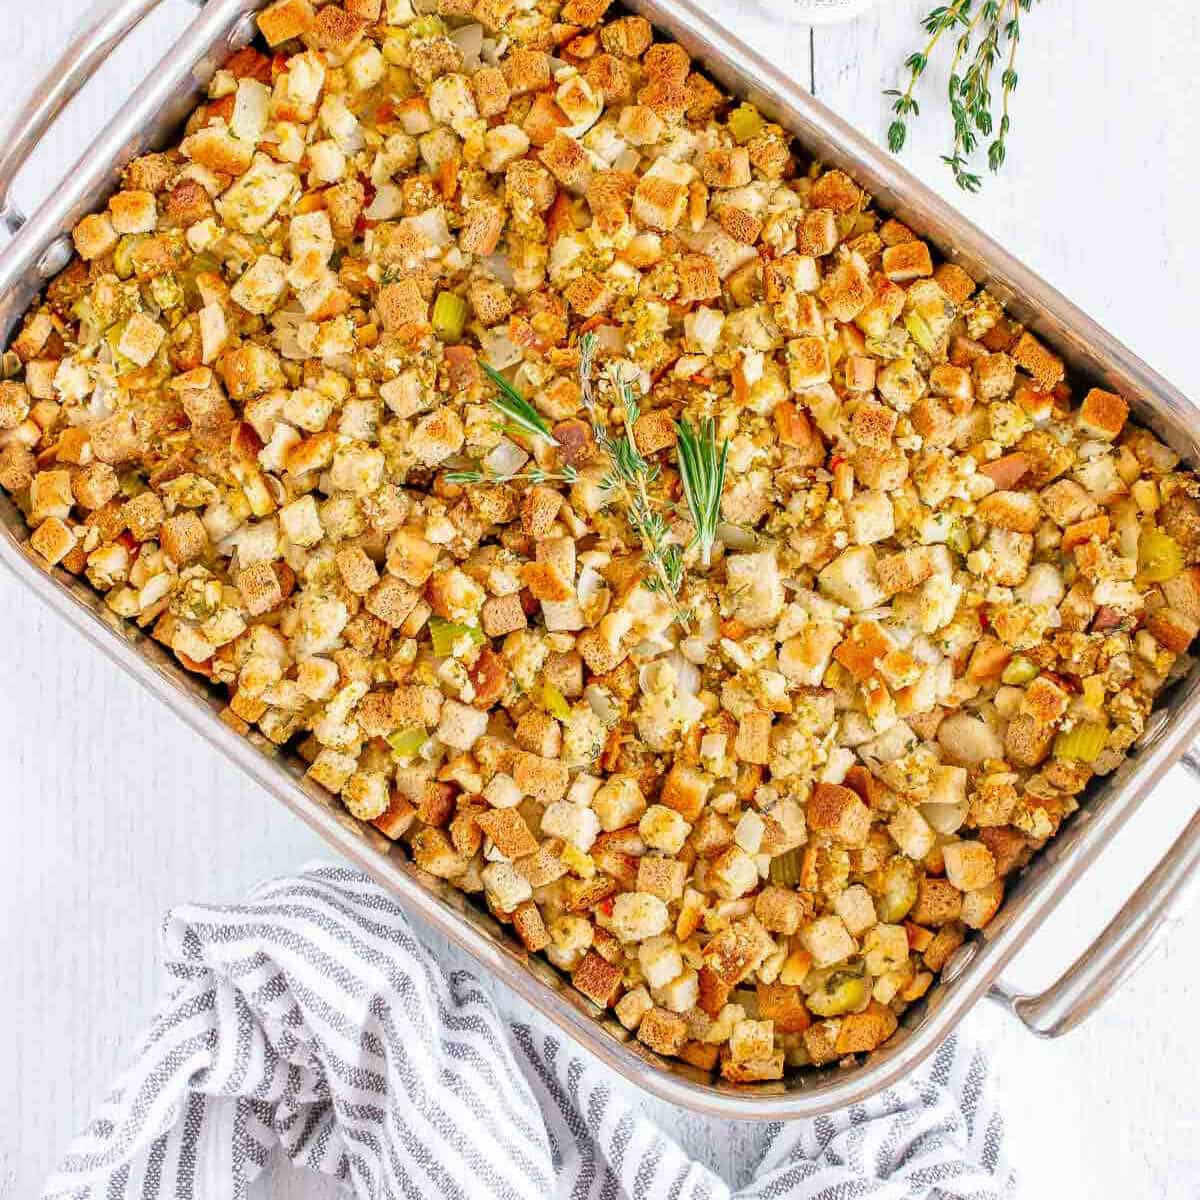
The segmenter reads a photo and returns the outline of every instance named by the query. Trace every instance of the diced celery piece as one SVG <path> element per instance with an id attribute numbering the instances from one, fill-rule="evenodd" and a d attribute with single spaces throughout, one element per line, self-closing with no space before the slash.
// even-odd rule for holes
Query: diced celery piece
<path id="1" fill-rule="evenodd" d="M 728 119 L 729 128 L 737 142 L 744 144 L 760 132 L 764 125 L 764 121 L 761 115 L 753 105 L 743 103 L 731 112 Z"/>
<path id="2" fill-rule="evenodd" d="M 447 26 L 440 16 L 432 14 L 420 15 L 406 27 L 412 37 L 424 38 L 447 34 Z"/>
<path id="3" fill-rule="evenodd" d="M 910 312 L 904 316 L 904 324 L 910 335 L 920 348 L 928 354 L 932 353 L 936 344 L 933 334 L 925 320 L 917 312 Z"/>
<path id="4" fill-rule="evenodd" d="M 439 657 L 447 657 L 453 654 L 455 648 L 463 638 L 469 638 L 476 644 L 483 644 L 484 638 L 482 631 L 475 627 L 465 625 L 437 617 L 430 617 L 428 624 L 432 640 L 434 653 Z"/>
<path id="5" fill-rule="evenodd" d="M 113 253 L 114 268 L 121 279 L 128 279 L 134 274 L 133 253 L 139 243 L 144 239 L 144 235 L 123 235 Z"/>
<path id="6" fill-rule="evenodd" d="M 406 729 L 394 732 L 387 737 L 387 741 L 392 749 L 393 757 L 398 761 L 404 759 L 410 759 L 419 754 L 428 736 L 423 729 Z"/>
<path id="7" fill-rule="evenodd" d="M 820 989 L 806 997 L 805 1004 L 813 1014 L 825 1018 L 837 1016 L 860 1009 L 867 1001 L 872 983 L 865 974 L 853 974 L 839 970 L 833 974 Z"/>
<path id="8" fill-rule="evenodd" d="M 1030 660 L 1023 656 L 1018 656 L 1012 660 L 1004 670 L 1001 677 L 1004 684 L 1012 686 L 1020 686 L 1030 682 L 1040 674 L 1039 668 Z"/>
<path id="9" fill-rule="evenodd" d="M 1138 546 L 1139 576 L 1149 582 L 1164 582 L 1173 578 L 1181 572 L 1185 564 L 1182 551 L 1176 540 L 1157 527 L 1148 527 L 1142 531 Z"/>
<path id="10" fill-rule="evenodd" d="M 916 901 L 918 888 L 915 868 L 910 860 L 896 856 L 883 868 L 882 891 L 875 899 L 876 912 L 880 921 L 892 924 L 899 922 L 906 916 Z"/>
<path id="11" fill-rule="evenodd" d="M 803 851 L 799 848 L 794 848 L 771 860 L 769 872 L 771 882 L 776 884 L 796 886 L 801 882 L 802 860 Z"/>
<path id="12" fill-rule="evenodd" d="M 1055 739 L 1054 753 L 1058 758 L 1082 761 L 1088 763 L 1095 762 L 1107 745 L 1108 731 L 1104 725 L 1096 722 L 1081 722 L 1069 731 L 1060 732 Z"/>
<path id="13" fill-rule="evenodd" d="M 561 721 L 566 721 L 570 716 L 570 708 L 565 698 L 560 690 L 548 680 L 544 680 L 542 686 L 542 707 L 552 716 Z"/>
<path id="14" fill-rule="evenodd" d="M 462 336 L 467 316 L 467 305 L 463 297 L 451 292 L 444 291 L 439 293 L 435 301 L 432 319 L 433 332 L 443 341 L 453 341 Z"/>

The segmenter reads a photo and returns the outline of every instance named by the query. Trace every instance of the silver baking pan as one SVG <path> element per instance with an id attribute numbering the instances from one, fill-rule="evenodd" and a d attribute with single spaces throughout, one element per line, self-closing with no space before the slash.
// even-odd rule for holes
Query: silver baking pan
<path id="1" fill-rule="evenodd" d="M 1129 975 L 1156 937 L 1171 925 L 1200 856 L 1200 814 L 1195 815 L 1175 844 L 1102 933 L 1046 992 L 1015 995 L 996 983 L 1005 964 L 1024 946 L 1168 769 L 1181 759 L 1200 773 L 1188 755 L 1200 725 L 1200 674 L 1193 672 L 1168 693 L 1138 747 L 1121 769 L 1102 782 L 1056 838 L 1016 880 L 998 917 L 956 952 L 928 997 L 907 1012 L 890 1043 L 853 1067 L 803 1072 L 786 1082 L 739 1086 L 717 1083 L 685 1065 L 657 1058 L 581 996 L 545 961 L 532 957 L 472 901 L 411 867 L 403 849 L 351 818 L 336 800 L 303 778 L 303 764 L 259 738 L 242 739 L 217 718 L 225 701 L 135 627 L 115 617 L 84 583 L 58 570 L 48 573 L 24 544 L 28 532 L 17 509 L 0 499 L 0 560 L 47 605 L 346 856 L 400 896 L 411 912 L 448 937 L 571 1037 L 637 1087 L 684 1108 L 712 1116 L 769 1120 L 812 1117 L 871 1097 L 914 1070 L 980 1000 L 990 993 L 1039 1036 L 1057 1036 L 1083 1020 Z M 787 77 L 718 26 L 692 0 L 630 0 L 630 6 L 680 42 L 723 86 L 748 97 L 793 132 L 814 158 L 845 168 L 889 209 L 1009 302 L 1012 310 L 1082 374 L 1130 397 L 1138 417 L 1194 464 L 1200 456 L 1200 415 L 1177 391 L 1095 323 Z M 103 205 L 125 161 L 169 143 L 220 63 L 255 37 L 253 14 L 266 0 L 209 0 L 171 50 L 35 214 L 25 220 L 11 199 L 13 178 L 64 107 L 114 47 L 160 0 L 112 0 L 90 11 L 0 145 L 0 222 L 15 235 L 0 257 L 0 346 L 6 345 L 26 308 L 71 255 L 69 233 L 80 216 Z"/>

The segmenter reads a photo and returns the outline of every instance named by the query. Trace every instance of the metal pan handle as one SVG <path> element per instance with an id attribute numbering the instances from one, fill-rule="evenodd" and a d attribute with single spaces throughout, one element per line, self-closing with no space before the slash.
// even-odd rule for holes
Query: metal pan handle
<path id="1" fill-rule="evenodd" d="M 1067 1033 L 1087 1019 L 1134 974 L 1170 930 L 1181 921 L 1200 873 L 1200 812 L 1196 813 L 1159 863 L 1100 934 L 1061 977 L 1043 992 L 1030 995 L 1014 993 L 998 985 L 989 993 L 1039 1037 L 1055 1038 Z M 1191 774 L 1200 779 L 1200 758 L 1193 751 L 1181 760 Z"/>
<path id="2" fill-rule="evenodd" d="M 58 59 L 37 83 L 29 99 L 5 130 L 0 155 L 0 224 L 13 234 L 19 230 L 25 218 L 12 201 L 11 191 L 14 180 L 36 147 L 62 111 L 94 74 L 111 52 L 162 0 L 97 0 L 83 14 Z"/>

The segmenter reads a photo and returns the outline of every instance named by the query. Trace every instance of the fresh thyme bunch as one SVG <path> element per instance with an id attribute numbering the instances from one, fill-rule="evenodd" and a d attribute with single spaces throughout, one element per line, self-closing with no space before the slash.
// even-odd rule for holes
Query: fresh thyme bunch
<path id="1" fill-rule="evenodd" d="M 615 437 L 600 416 L 593 386 L 593 364 L 596 341 L 595 336 L 588 332 L 579 340 L 581 398 L 590 418 L 596 445 L 607 459 L 608 471 L 601 483 L 605 489 L 620 494 L 626 518 L 641 542 L 650 576 L 645 585 L 651 590 L 662 595 L 670 602 L 679 623 L 687 626 L 691 614 L 678 602 L 684 575 L 683 552 L 678 545 L 667 541 L 669 530 L 664 516 L 651 497 L 650 490 L 661 474 L 659 467 L 647 461 L 637 449 L 634 430 L 640 411 L 632 385 L 613 370 L 607 376 L 610 387 L 616 393 L 623 433 Z"/>
<path id="2" fill-rule="evenodd" d="M 1021 15 L 1030 11 L 1035 0 L 952 0 L 931 10 L 921 23 L 929 38 L 924 48 L 911 54 L 904 64 L 910 74 L 905 91 L 889 90 L 883 94 L 893 97 L 892 109 L 895 116 L 888 130 L 889 149 L 898 155 L 906 143 L 909 118 L 920 117 L 920 106 L 914 94 L 933 54 L 945 35 L 958 31 L 950 66 L 948 100 L 954 126 L 954 138 L 951 153 L 942 156 L 959 187 L 970 194 L 978 191 L 983 183 L 980 175 L 971 169 L 973 156 L 985 143 L 988 168 L 997 173 L 1007 157 L 1007 141 L 1011 129 L 1010 100 L 1019 80 L 1014 64 L 1021 34 Z M 995 70 L 1000 69 L 999 121 L 992 91 Z"/>

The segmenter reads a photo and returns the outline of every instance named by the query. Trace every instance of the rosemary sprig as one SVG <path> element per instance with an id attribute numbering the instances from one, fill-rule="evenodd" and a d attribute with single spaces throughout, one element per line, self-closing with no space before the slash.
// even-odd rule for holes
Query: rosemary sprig
<path id="1" fill-rule="evenodd" d="M 677 423 L 677 445 L 681 478 L 687 503 L 696 531 L 696 542 L 700 547 L 703 565 L 707 568 L 711 563 L 712 548 L 716 540 L 730 441 L 725 439 L 719 450 L 716 441 L 715 422 L 708 417 L 696 431 L 686 420 Z"/>
<path id="2" fill-rule="evenodd" d="M 687 626 L 692 616 L 677 600 L 683 584 L 683 554 L 680 546 L 668 542 L 669 530 L 662 512 L 653 499 L 650 490 L 661 474 L 657 465 L 648 462 L 637 448 L 633 430 L 640 412 L 632 385 L 611 371 L 606 380 L 618 399 L 623 433 L 615 436 L 601 417 L 594 390 L 593 367 L 596 339 L 588 332 L 580 340 L 580 395 L 591 421 L 594 440 L 608 461 L 608 471 L 602 482 L 604 489 L 620 494 L 629 525 L 640 541 L 650 577 L 645 581 L 647 587 L 669 600 L 679 624 Z"/>
<path id="3" fill-rule="evenodd" d="M 1015 65 L 1021 30 L 1021 14 L 1030 12 L 1035 0 L 953 0 L 928 12 L 921 25 L 930 38 L 923 49 L 911 54 L 904 64 L 909 74 L 904 92 L 892 88 L 883 94 L 893 97 L 893 119 L 888 130 L 888 145 L 893 153 L 900 153 L 906 145 L 909 119 L 920 116 L 920 108 L 914 94 L 942 37 L 956 28 L 961 29 L 951 61 L 947 96 L 955 133 L 950 153 L 942 156 L 959 187 L 972 194 L 982 187 L 981 176 L 971 169 L 973 154 L 987 141 L 987 167 L 996 174 L 1006 161 L 1008 136 L 1011 130 L 1010 100 L 1019 80 Z M 1006 49 L 1008 57 L 1001 73 L 1000 111 L 997 123 L 992 88 L 993 73 Z M 959 67 L 964 61 L 968 65 L 960 75 Z"/>
<path id="4" fill-rule="evenodd" d="M 517 391 L 507 379 L 487 363 L 482 363 L 483 370 L 498 391 L 491 399 L 491 403 L 510 424 L 530 436 L 544 438 L 555 447 L 559 444 L 543 417 L 529 401 Z"/>
<path id="5" fill-rule="evenodd" d="M 573 485 L 578 479 L 578 470 L 568 464 L 560 471 L 549 471 L 537 467 L 510 473 L 498 473 L 482 468 L 458 470 L 447 472 L 444 477 L 447 482 L 461 486 L 467 486 L 485 483 L 493 485 L 524 481 L 537 485 L 553 482 L 561 482 Z"/>

